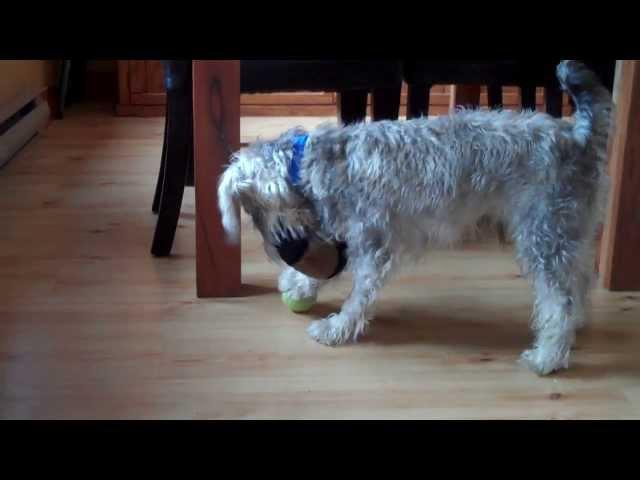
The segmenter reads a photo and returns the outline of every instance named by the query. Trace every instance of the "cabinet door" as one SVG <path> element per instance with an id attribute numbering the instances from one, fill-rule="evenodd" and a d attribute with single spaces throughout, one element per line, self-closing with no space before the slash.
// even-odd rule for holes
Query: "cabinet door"
<path id="1" fill-rule="evenodd" d="M 163 67 L 160 61 L 152 60 L 154 61 L 147 60 L 143 61 L 129 61 L 129 76 L 130 100 L 132 105 L 164 105 L 166 101 L 166 95 L 164 86 Z"/>
<path id="2" fill-rule="evenodd" d="M 120 101 L 119 110 L 124 114 L 128 112 L 140 112 L 144 114 L 153 114 L 159 112 L 158 107 L 166 105 L 166 95 L 164 85 L 164 74 L 162 62 L 154 60 L 141 60 L 137 61 L 119 61 L 120 79 Z M 240 99 L 243 115 L 329 115 L 335 113 L 335 104 L 332 93 L 316 92 L 289 92 L 285 93 L 257 94 L 243 94 Z"/>

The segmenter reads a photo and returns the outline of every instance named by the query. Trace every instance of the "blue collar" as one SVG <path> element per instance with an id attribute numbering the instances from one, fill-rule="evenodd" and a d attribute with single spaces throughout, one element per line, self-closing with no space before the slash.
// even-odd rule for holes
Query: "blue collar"
<path id="1" fill-rule="evenodd" d="M 289 178 L 293 185 L 298 185 L 301 179 L 300 174 L 301 161 L 304 155 L 304 149 L 309 136 L 307 134 L 295 135 L 293 146 L 293 153 L 290 165 L 288 171 Z"/>

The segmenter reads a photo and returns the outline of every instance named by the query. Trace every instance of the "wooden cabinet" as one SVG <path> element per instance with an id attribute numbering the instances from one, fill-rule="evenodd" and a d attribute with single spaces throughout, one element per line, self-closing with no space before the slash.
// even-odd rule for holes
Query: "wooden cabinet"
<path id="1" fill-rule="evenodd" d="M 115 113 L 122 116 L 162 116 L 165 112 L 166 95 L 164 90 L 163 67 L 159 60 L 119 60 L 118 65 L 119 89 L 119 98 Z M 298 92 L 297 93 L 241 94 L 241 115 L 246 116 L 331 116 L 336 114 L 336 94 L 331 92 Z M 431 89 L 430 102 L 430 114 L 436 115 L 448 113 L 451 91 L 450 85 L 436 85 Z M 505 108 L 519 108 L 520 101 L 518 88 L 507 86 L 504 90 Z M 401 101 L 401 115 L 405 114 L 407 85 L 403 85 Z M 543 110 L 543 89 L 538 89 L 537 98 L 538 108 Z M 481 105 L 487 105 L 486 89 L 482 87 Z"/>
<path id="2" fill-rule="evenodd" d="M 124 116 L 163 116 L 165 111 L 166 95 L 164 87 L 163 67 L 160 61 L 141 60 L 131 61 L 120 60 L 118 64 L 118 76 L 119 82 L 118 103 L 116 107 L 116 114 Z"/>
<path id="3" fill-rule="evenodd" d="M 165 112 L 166 96 L 164 86 L 163 67 L 160 61 L 150 60 L 139 60 L 135 61 L 121 60 L 118 64 L 119 92 L 116 113 L 122 116 L 162 116 Z M 333 115 L 336 111 L 336 98 L 333 92 L 294 92 L 292 93 L 255 94 L 241 94 L 241 114 L 249 116 L 289 116 L 312 115 Z"/>

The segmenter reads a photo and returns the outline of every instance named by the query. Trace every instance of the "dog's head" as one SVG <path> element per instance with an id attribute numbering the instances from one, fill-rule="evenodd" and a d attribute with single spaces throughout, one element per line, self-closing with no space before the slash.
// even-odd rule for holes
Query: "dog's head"
<path id="1" fill-rule="evenodd" d="M 296 136 L 305 133 L 301 128 L 294 128 L 272 141 L 258 141 L 233 155 L 231 163 L 220 178 L 218 189 L 219 206 L 222 216 L 222 222 L 229 239 L 235 242 L 239 241 L 240 221 L 240 206 L 250 215 L 255 226 L 261 233 L 266 244 L 276 244 L 280 238 L 303 236 L 306 230 L 313 227 L 315 216 L 309 203 L 289 179 L 289 169 L 293 156 L 293 147 Z"/>

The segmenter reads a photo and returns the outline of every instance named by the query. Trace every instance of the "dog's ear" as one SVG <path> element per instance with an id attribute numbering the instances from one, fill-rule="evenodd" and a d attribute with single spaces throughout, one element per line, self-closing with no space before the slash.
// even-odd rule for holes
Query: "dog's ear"
<path id="1" fill-rule="evenodd" d="M 237 164 L 231 164 L 221 176 L 218 186 L 218 201 L 219 207 L 222 217 L 222 224 L 227 235 L 227 239 L 234 243 L 238 243 L 240 238 L 240 208 L 239 195 L 244 184 L 243 183 L 240 170 Z"/>

